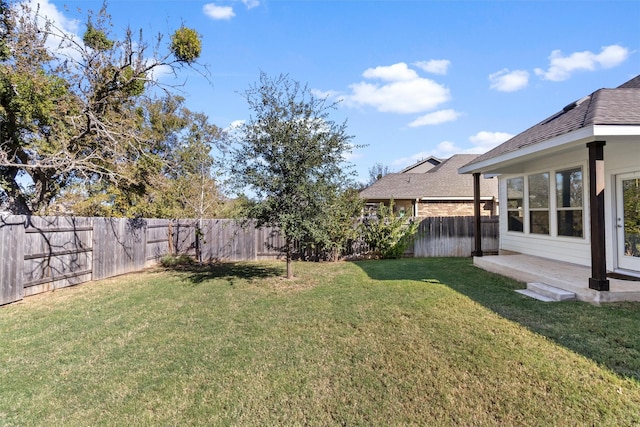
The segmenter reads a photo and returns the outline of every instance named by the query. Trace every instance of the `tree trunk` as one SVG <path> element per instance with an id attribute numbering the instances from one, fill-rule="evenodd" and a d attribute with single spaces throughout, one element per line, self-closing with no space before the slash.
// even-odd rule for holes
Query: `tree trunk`
<path id="1" fill-rule="evenodd" d="M 291 279 L 294 277 L 292 263 L 292 243 L 290 239 L 287 239 L 286 244 L 287 247 L 286 252 L 286 263 L 287 275 L 287 279 Z"/>
<path id="2" fill-rule="evenodd" d="M 12 214 L 17 215 L 31 215 L 32 212 L 28 204 L 26 199 L 22 193 L 18 190 L 13 191 L 13 187 L 5 190 L 8 197 L 7 204 L 8 209 Z"/>

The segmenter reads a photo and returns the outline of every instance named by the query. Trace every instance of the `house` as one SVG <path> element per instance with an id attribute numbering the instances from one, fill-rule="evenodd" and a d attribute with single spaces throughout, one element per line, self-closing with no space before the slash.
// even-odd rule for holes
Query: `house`
<path id="1" fill-rule="evenodd" d="M 588 267 L 589 277 L 576 286 L 588 289 L 591 300 L 608 300 L 597 293 L 609 293 L 611 277 L 630 279 L 626 284 L 631 299 L 640 299 L 640 281 L 634 282 L 633 278 L 640 278 L 640 75 L 614 89 L 600 89 L 568 105 L 561 110 L 488 152 L 473 159 L 458 170 L 463 174 L 472 174 L 476 183 L 482 176 L 499 176 L 499 198 L 503 201 L 500 216 L 500 254 L 516 253 L 564 263 L 569 268 L 576 266 Z M 475 256 L 483 255 L 476 238 Z"/>
<path id="2" fill-rule="evenodd" d="M 472 186 L 473 180 L 471 176 L 458 174 L 459 168 L 475 159 L 478 155 L 470 154 L 457 154 L 445 160 L 430 157 L 408 167 L 397 173 L 388 174 L 360 192 L 360 196 L 366 200 L 367 207 L 373 210 L 381 203 L 388 205 L 392 199 L 396 213 L 413 217 L 474 216 L 474 208 Z M 498 191 L 498 184 L 496 179 L 483 179 L 480 185 L 481 215 L 490 216 L 497 214 Z"/>

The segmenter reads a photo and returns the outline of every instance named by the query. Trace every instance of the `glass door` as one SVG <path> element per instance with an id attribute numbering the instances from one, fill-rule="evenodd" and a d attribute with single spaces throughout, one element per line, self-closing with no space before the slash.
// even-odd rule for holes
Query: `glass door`
<path id="1" fill-rule="evenodd" d="M 616 219 L 618 263 L 619 268 L 631 270 L 640 272 L 640 171 L 636 172 L 617 176 L 617 214 Z"/>

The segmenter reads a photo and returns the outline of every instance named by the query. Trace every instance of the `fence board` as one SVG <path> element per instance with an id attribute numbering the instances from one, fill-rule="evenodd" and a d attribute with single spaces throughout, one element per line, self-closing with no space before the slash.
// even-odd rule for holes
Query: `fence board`
<path id="1" fill-rule="evenodd" d="M 279 233 L 278 230 L 272 227 L 263 227 L 256 230 L 255 241 L 256 255 L 257 259 L 278 259 L 284 257 L 284 253 L 285 241 Z"/>
<path id="2" fill-rule="evenodd" d="M 146 244 L 146 220 L 142 219 L 110 218 L 94 218 L 93 279 L 97 280 L 139 270 L 145 268 L 147 251 Z"/>
<path id="3" fill-rule="evenodd" d="M 92 218 L 74 217 L 27 217 L 26 222 L 23 253 L 23 278 L 24 296 L 27 296 L 92 280 Z"/>
<path id="4" fill-rule="evenodd" d="M 414 257 L 469 257 L 473 249 L 474 241 L 473 217 L 430 217 L 421 221 L 414 244 Z M 498 222 L 497 218 L 482 219 L 481 228 L 483 250 L 489 252 L 498 251 Z"/>
<path id="5" fill-rule="evenodd" d="M 175 254 L 195 256 L 196 254 L 196 234 L 197 220 L 178 220 L 176 221 L 172 221 L 172 229 Z"/>
<path id="6" fill-rule="evenodd" d="M 20 216 L 9 216 L 0 218 L 0 305 L 17 301 L 23 298 L 24 294 L 23 279 L 22 275 L 23 269 L 24 235 L 25 223 L 26 217 Z"/>
<path id="7" fill-rule="evenodd" d="M 236 221 L 225 219 L 217 219 L 215 220 L 206 220 L 202 222 L 202 258 L 204 262 L 225 261 L 243 261 L 256 259 L 255 246 L 254 241 L 255 229 L 252 225 L 244 227 Z"/>
<path id="8" fill-rule="evenodd" d="M 145 257 L 146 261 L 146 266 L 154 265 L 164 256 L 170 253 L 169 236 L 169 225 L 171 221 L 166 219 L 147 219 L 146 236 L 146 253 Z"/>

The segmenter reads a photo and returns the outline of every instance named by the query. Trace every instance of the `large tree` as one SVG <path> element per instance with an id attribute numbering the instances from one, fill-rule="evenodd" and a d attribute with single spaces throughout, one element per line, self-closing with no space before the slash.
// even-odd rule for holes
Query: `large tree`
<path id="1" fill-rule="evenodd" d="M 352 148 L 349 142 L 351 138 L 346 132 L 346 122 L 337 123 L 329 119 L 329 112 L 337 107 L 326 99 L 316 98 L 308 88 L 284 75 L 273 78 L 261 72 L 259 81 L 251 86 L 244 94 L 252 113 L 250 120 L 244 124 L 236 136 L 237 145 L 231 152 L 231 167 L 233 183 L 240 189 L 255 195 L 256 203 L 248 206 L 244 213 L 256 222 L 256 226 L 272 226 L 278 228 L 286 243 L 284 249 L 287 262 L 287 277 L 294 277 L 291 262 L 294 240 L 303 241 L 318 232 L 326 207 L 344 187 L 349 177 L 345 156 Z"/>
<path id="2" fill-rule="evenodd" d="M 105 181 L 116 185 L 124 191 L 138 192 L 147 185 L 149 176 L 161 168 L 166 141 L 150 128 L 146 101 L 160 90 L 167 92 L 173 88 L 160 84 L 157 75 L 161 70 L 177 70 L 182 66 L 194 64 L 201 51 L 200 39 L 195 31 L 184 27 L 178 29 L 167 42 L 160 35 L 151 46 L 139 32 L 135 33 L 129 29 L 118 39 L 110 33 L 110 22 L 105 5 L 98 13 L 88 13 L 85 33 L 81 38 L 58 27 L 27 4 L 3 2 L 0 54 L 0 195 L 14 214 L 42 213 L 64 189 L 75 184 L 99 185 Z"/>
<path id="3" fill-rule="evenodd" d="M 155 141 L 154 162 L 144 161 L 131 164 L 131 175 L 139 177 L 132 181 L 121 180 L 113 182 L 104 180 L 97 183 L 79 183 L 65 189 L 54 208 L 70 208 L 74 213 L 87 216 L 139 217 L 158 218 L 210 218 L 219 216 L 223 203 L 216 179 L 219 168 L 212 154 L 222 147 L 223 133 L 218 127 L 209 123 L 205 114 L 192 112 L 184 106 L 185 99 L 179 96 L 168 96 L 162 99 L 144 103 L 146 132 L 150 141 Z"/>

